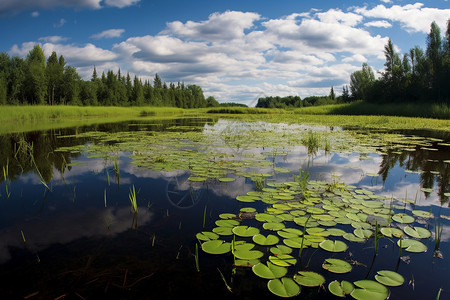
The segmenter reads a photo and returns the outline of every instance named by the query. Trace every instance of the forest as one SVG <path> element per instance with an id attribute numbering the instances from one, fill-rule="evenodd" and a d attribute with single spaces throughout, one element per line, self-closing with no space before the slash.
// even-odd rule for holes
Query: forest
<path id="1" fill-rule="evenodd" d="M 117 74 L 110 70 L 98 76 L 95 65 L 91 80 L 84 80 L 80 77 L 75 68 L 68 65 L 62 55 L 58 56 L 55 51 L 46 59 L 42 48 L 37 43 L 24 59 L 17 57 L 10 57 L 4 52 L 0 52 L 0 104 L 16 105 L 21 104 L 44 105 L 57 105 L 61 104 L 74 105 L 107 106 L 139 106 L 143 105 L 156 106 L 170 106 L 184 108 L 214 107 L 220 104 L 211 96 L 205 99 L 202 88 L 195 84 L 187 85 L 181 82 L 165 84 L 157 73 L 152 83 L 148 80 L 143 81 L 135 75 L 132 79 L 128 72 L 125 76 L 119 69 Z"/>
<path id="2" fill-rule="evenodd" d="M 396 52 L 394 45 L 390 39 L 384 49 L 385 59 L 384 70 L 376 76 L 373 70 L 368 64 L 364 63 L 361 70 L 351 73 L 349 86 L 344 86 L 341 95 L 336 97 L 332 86 L 328 96 L 313 96 L 302 99 L 298 96 L 276 97 L 265 97 L 258 100 L 257 107 L 276 108 L 307 107 L 305 106 L 345 103 L 360 100 L 375 103 L 405 103 L 450 104 L 450 19 L 447 23 L 447 28 L 443 39 L 439 27 L 434 21 L 430 27 L 430 31 L 426 39 L 426 49 L 424 50 L 417 46 L 402 55 Z"/>

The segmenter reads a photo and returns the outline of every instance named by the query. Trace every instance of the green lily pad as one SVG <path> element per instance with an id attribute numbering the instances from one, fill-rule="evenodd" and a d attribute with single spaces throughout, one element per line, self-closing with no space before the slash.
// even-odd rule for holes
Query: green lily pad
<path id="1" fill-rule="evenodd" d="M 294 275 L 294 280 L 299 284 L 304 286 L 313 287 L 322 285 L 325 281 L 325 278 L 321 275 L 315 272 L 309 271 L 299 271 L 298 274 Z"/>
<path id="2" fill-rule="evenodd" d="M 356 287 L 351 293 L 352 297 L 359 300 L 365 300 L 369 299 L 374 300 L 385 300 L 389 295 L 389 289 L 382 284 L 372 280 L 360 280 L 353 283 Z"/>
<path id="3" fill-rule="evenodd" d="M 249 203 L 257 201 L 261 199 L 262 198 L 260 198 L 256 196 L 240 195 L 241 196 L 237 196 L 236 199 L 237 200 L 241 202 L 247 202 Z"/>
<path id="4" fill-rule="evenodd" d="M 262 263 L 257 264 L 252 267 L 252 271 L 258 276 L 265 279 L 273 279 L 280 278 L 286 275 L 288 271 L 288 269 L 284 267 L 274 265 L 273 263 L 267 261 L 267 265 Z"/>
<path id="5" fill-rule="evenodd" d="M 187 179 L 193 182 L 202 182 L 207 180 L 207 178 L 203 177 L 191 176 Z"/>
<path id="6" fill-rule="evenodd" d="M 433 216 L 433 214 L 432 213 L 428 211 L 414 210 L 413 209 L 412 214 L 413 214 L 420 217 L 427 218 L 432 218 Z"/>
<path id="7" fill-rule="evenodd" d="M 280 266 L 287 267 L 293 265 L 295 265 L 297 261 L 293 256 L 286 254 L 280 254 L 282 255 L 273 256 L 269 256 L 269 260 L 274 264 Z"/>
<path id="8" fill-rule="evenodd" d="M 427 250 L 427 246 L 421 242 L 416 240 L 410 239 L 405 239 L 401 240 L 397 240 L 399 241 L 397 243 L 399 247 L 405 248 L 406 251 L 417 253 L 424 252 Z"/>
<path id="9" fill-rule="evenodd" d="M 397 214 L 396 214 L 391 218 L 395 221 L 399 223 L 412 223 L 414 222 L 414 218 L 411 216 L 407 214 L 403 213 L 399 213 Z"/>
<path id="10" fill-rule="evenodd" d="M 286 227 L 285 226 L 283 223 L 273 222 L 263 223 L 263 228 L 267 230 L 277 231 L 282 229 Z"/>
<path id="11" fill-rule="evenodd" d="M 346 251 L 348 247 L 344 242 L 336 240 L 337 241 L 328 240 L 324 240 L 318 245 L 323 249 L 332 252 L 342 252 Z"/>
<path id="12" fill-rule="evenodd" d="M 327 231 L 330 235 L 335 236 L 343 236 L 346 232 L 344 230 L 336 228 L 330 228 L 328 229 L 327 230 Z"/>
<path id="13" fill-rule="evenodd" d="M 246 225 L 240 225 L 242 226 L 237 226 L 232 229 L 233 233 L 239 236 L 244 237 L 251 237 L 255 235 L 259 234 L 259 229 L 254 227 L 244 226 Z"/>
<path id="14" fill-rule="evenodd" d="M 331 282 L 330 283 L 328 286 L 329 291 L 336 296 L 340 297 L 344 297 L 349 294 L 354 290 L 354 285 L 350 282 L 343 280 L 345 281 L 340 282 L 336 280 Z"/>
<path id="15" fill-rule="evenodd" d="M 404 280 L 403 276 L 395 272 L 387 270 L 377 271 L 377 275 L 375 275 L 375 279 L 379 282 L 387 286 L 399 286 L 403 284 Z"/>
<path id="16" fill-rule="evenodd" d="M 239 225 L 240 224 L 239 221 L 235 220 L 228 219 L 226 220 L 218 220 L 214 223 L 218 226 L 221 227 L 230 227 L 232 228 Z"/>
<path id="17" fill-rule="evenodd" d="M 427 238 L 431 237 L 432 233 L 428 230 L 424 228 L 420 227 L 415 227 L 413 228 L 409 226 L 407 226 L 403 229 L 405 233 L 412 237 L 417 238 Z"/>
<path id="18" fill-rule="evenodd" d="M 343 273 L 347 273 L 351 271 L 352 270 L 352 266 L 347 262 L 339 259 L 330 258 L 326 259 L 322 266 L 325 269 L 331 272 L 336 273 L 342 274 Z"/>
<path id="19" fill-rule="evenodd" d="M 290 278 L 284 277 L 280 279 L 273 279 L 268 282 L 268 289 L 274 294 L 281 297 L 293 297 L 299 294 L 301 290 L 300 286 L 292 279 Z"/>
<path id="20" fill-rule="evenodd" d="M 239 244 L 234 247 L 233 252 L 234 256 L 239 259 L 246 260 L 253 260 L 261 258 L 264 254 L 264 253 L 258 250 L 251 250 L 253 249 L 255 245 L 251 243 L 242 243 L 244 244 Z"/>
<path id="21" fill-rule="evenodd" d="M 221 182 L 232 182 L 236 180 L 235 178 L 225 177 L 221 177 L 223 178 L 219 178 L 217 179 Z"/>
<path id="22" fill-rule="evenodd" d="M 275 255 L 289 254 L 292 253 L 293 249 L 287 246 L 283 245 L 276 245 L 275 247 L 271 247 L 269 251 Z"/>
<path id="23" fill-rule="evenodd" d="M 380 230 L 382 234 L 388 237 L 400 237 L 404 235 L 403 231 L 397 228 L 388 227 L 384 227 L 380 229 Z"/>
<path id="24" fill-rule="evenodd" d="M 200 240 L 203 241 L 215 240 L 219 238 L 219 235 L 213 232 L 208 232 L 204 231 L 205 232 L 197 233 L 196 237 Z"/>
<path id="25" fill-rule="evenodd" d="M 358 228 L 354 230 L 354 235 L 358 237 L 363 239 L 367 239 L 371 236 L 373 232 L 372 231 L 367 229 Z"/>
<path id="26" fill-rule="evenodd" d="M 252 239 L 253 239 L 254 242 L 260 245 L 267 246 L 269 246 L 277 244 L 279 242 L 279 238 L 277 236 L 269 234 L 268 236 L 265 236 L 261 234 L 256 234 L 258 235 L 254 235 Z"/>
<path id="27" fill-rule="evenodd" d="M 231 243 L 226 242 L 222 240 L 210 240 L 202 244 L 202 250 L 210 254 L 224 254 L 230 251 L 231 251 Z"/>
<path id="28" fill-rule="evenodd" d="M 222 235 L 233 235 L 232 228 L 233 227 L 224 227 L 218 226 L 220 227 L 214 227 L 212 231 L 217 234 Z"/>

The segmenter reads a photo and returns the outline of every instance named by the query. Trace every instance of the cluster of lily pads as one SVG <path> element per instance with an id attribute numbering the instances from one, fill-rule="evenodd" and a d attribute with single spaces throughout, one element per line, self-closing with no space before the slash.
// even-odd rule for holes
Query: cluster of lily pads
<path id="1" fill-rule="evenodd" d="M 389 238 L 405 251 L 418 253 L 427 251 L 427 246 L 419 239 L 426 239 L 433 236 L 428 229 L 415 224 L 416 218 L 433 218 L 432 213 L 413 209 L 410 214 L 404 213 L 395 213 L 394 208 L 403 208 L 382 196 L 377 196 L 373 192 L 340 183 L 331 184 L 323 181 L 309 181 L 306 186 L 296 181 L 280 183 L 270 183 L 261 191 L 251 191 L 244 195 L 239 196 L 235 199 L 251 206 L 240 209 L 239 214 L 227 213 L 220 214 L 211 231 L 202 231 L 196 235 L 204 252 L 217 255 L 232 254 L 235 267 L 250 267 L 255 275 L 268 280 L 268 289 L 277 296 L 290 297 L 300 294 L 301 286 L 311 287 L 324 285 L 326 281 L 324 276 L 315 271 L 301 270 L 294 273 L 290 272 L 297 265 L 303 249 L 310 247 L 329 252 L 333 254 L 347 251 L 349 243 L 364 243 L 371 239 L 378 239 L 383 236 Z M 332 294 L 342 297 L 348 294 L 357 299 L 386 299 L 390 292 L 388 287 L 398 286 L 404 283 L 403 276 L 391 270 L 379 270 L 374 280 L 359 280 L 352 283 L 347 281 L 333 281 L 328 284 L 328 289 Z M 328 272 L 340 274 L 351 272 L 352 266 L 348 261 L 331 257 L 323 261 L 322 268 Z M 267 204 L 265 211 L 259 212 L 250 204 L 261 201 Z M 293 251 L 299 251 L 296 256 Z"/>

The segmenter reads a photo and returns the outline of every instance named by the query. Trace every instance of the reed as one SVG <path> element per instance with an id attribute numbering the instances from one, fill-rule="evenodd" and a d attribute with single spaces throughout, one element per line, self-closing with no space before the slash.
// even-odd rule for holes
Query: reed
<path id="1" fill-rule="evenodd" d="M 130 188 L 129 199 L 131 203 L 133 210 L 133 211 L 136 215 L 138 211 L 137 202 L 136 194 L 134 184 L 131 189 L 131 186 Z"/>
<path id="2" fill-rule="evenodd" d="M 200 272 L 199 261 L 198 247 L 198 243 L 196 243 L 195 254 L 195 263 L 197 272 Z"/>

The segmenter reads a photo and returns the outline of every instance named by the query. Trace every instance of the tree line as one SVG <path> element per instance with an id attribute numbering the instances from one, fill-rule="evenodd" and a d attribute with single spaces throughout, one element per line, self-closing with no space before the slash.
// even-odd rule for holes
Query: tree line
<path id="1" fill-rule="evenodd" d="M 143 81 L 136 76 L 132 78 L 128 72 L 125 76 L 120 70 L 116 73 L 111 70 L 98 75 L 95 66 L 91 80 L 82 80 L 75 68 L 68 65 L 62 55 L 58 56 L 55 51 L 46 59 L 42 48 L 37 43 L 24 59 L 19 57 L 10 57 L 4 52 L 0 52 L 0 104 L 46 104 L 51 105 L 66 104 L 71 105 L 134 106 L 148 105 L 155 106 L 170 106 L 184 108 L 212 107 L 219 106 L 219 102 L 212 97 L 205 98 L 201 87 L 195 84 L 187 85 L 181 82 L 176 84 L 163 82 L 157 73 L 152 83 L 148 80 Z"/>
<path id="2" fill-rule="evenodd" d="M 441 37 L 441 32 L 439 27 L 434 21 L 430 27 L 430 31 L 426 39 L 426 47 L 425 51 L 417 46 L 402 55 L 396 52 L 393 44 L 390 38 L 384 49 L 385 59 L 384 69 L 377 80 L 371 67 L 364 63 L 361 69 L 351 74 L 350 81 L 350 86 L 351 96 L 348 100 L 365 100 L 371 102 L 400 102 L 441 103 L 450 104 L 450 19 L 447 23 L 447 27 L 444 38 Z"/>
<path id="3" fill-rule="evenodd" d="M 259 98 L 256 107 L 265 108 L 284 108 L 282 109 L 291 108 L 296 108 L 321 105 L 341 103 L 341 102 L 345 102 L 344 95 L 336 96 L 333 87 L 331 87 L 329 95 L 325 96 L 312 96 L 306 97 L 302 99 L 298 96 L 288 96 L 284 97 L 276 96 L 271 96 Z"/>

